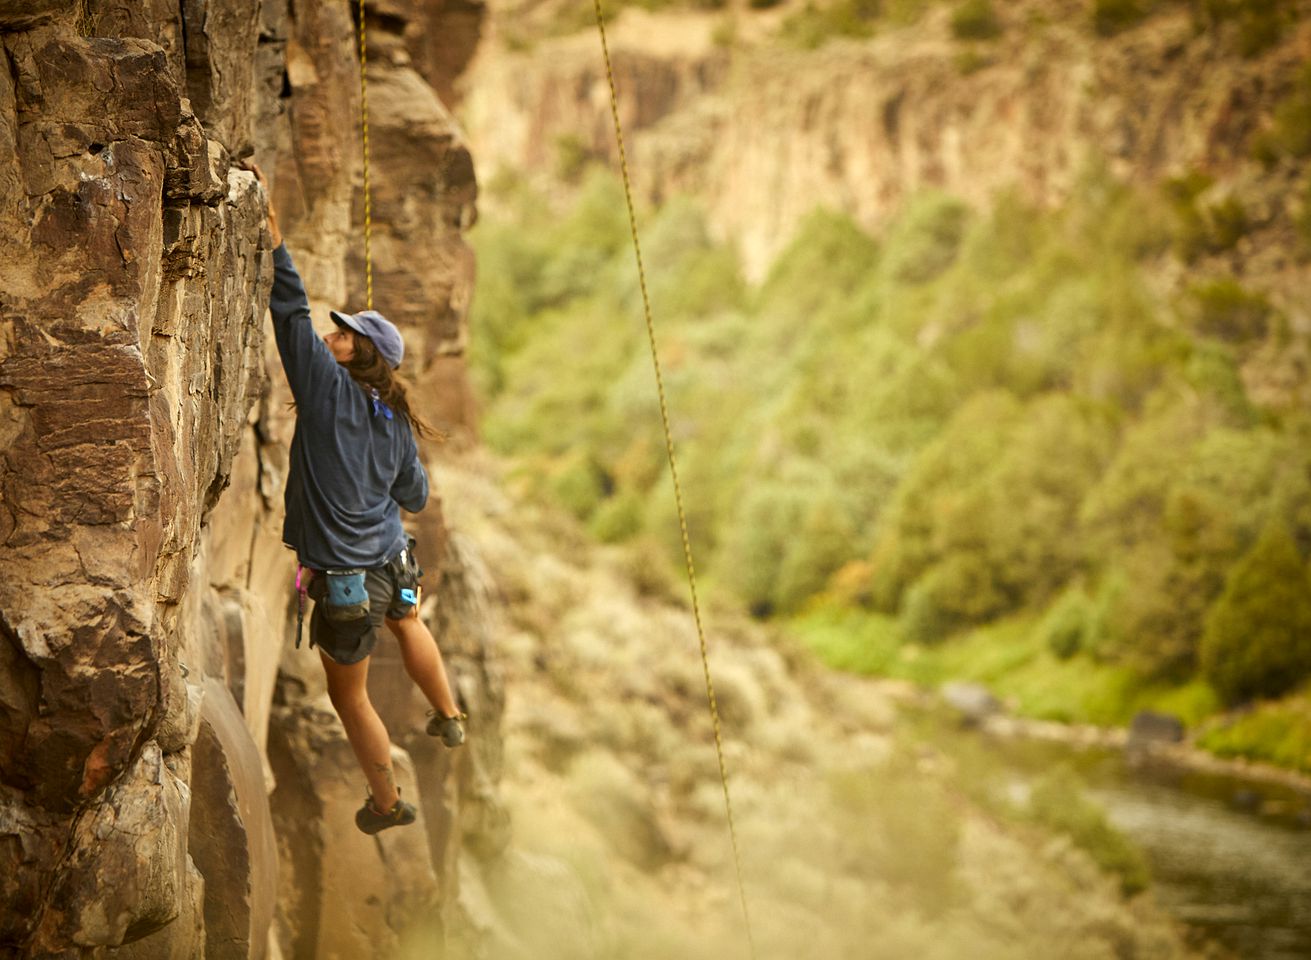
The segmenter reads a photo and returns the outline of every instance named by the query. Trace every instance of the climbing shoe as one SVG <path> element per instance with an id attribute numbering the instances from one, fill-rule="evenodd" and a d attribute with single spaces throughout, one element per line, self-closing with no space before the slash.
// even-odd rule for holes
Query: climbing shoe
<path id="1" fill-rule="evenodd" d="M 434 710 L 428 713 L 429 718 L 426 728 L 427 735 L 440 738 L 447 748 L 454 748 L 459 746 L 464 742 L 465 734 L 463 722 L 468 717 L 463 712 L 451 717 L 441 716 Z"/>
<path id="2" fill-rule="evenodd" d="M 398 795 L 398 800 L 392 808 L 386 813 L 379 812 L 374 808 L 371 797 L 367 798 L 365 804 L 357 813 L 355 819 L 358 830 L 371 835 L 392 827 L 412 824 L 416 818 L 416 808 L 411 804 L 402 800 Z"/>

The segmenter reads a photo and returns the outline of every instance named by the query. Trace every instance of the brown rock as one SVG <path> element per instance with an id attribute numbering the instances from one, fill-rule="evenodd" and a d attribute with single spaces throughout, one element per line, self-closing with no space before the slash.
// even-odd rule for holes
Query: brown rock
<path id="1" fill-rule="evenodd" d="M 191 855 L 205 881 L 204 923 L 208 958 L 262 958 L 265 954 L 278 880 L 278 862 L 262 762 L 234 699 L 222 683 L 212 678 L 205 682 L 200 732 L 194 748 L 192 768 L 193 810 L 188 840 Z"/>
<path id="2" fill-rule="evenodd" d="M 106 949 L 105 956 L 111 960 L 195 960 L 206 955 L 206 938 L 204 926 L 204 879 L 188 856 L 186 864 L 187 873 L 185 889 L 180 899 L 178 916 L 162 929 L 119 947 Z"/>
<path id="3" fill-rule="evenodd" d="M 259 5 L 239 0 L 182 0 L 181 7 L 186 39 L 185 46 L 187 91 L 196 112 L 210 136 L 218 140 L 236 157 L 247 157 L 254 147 L 250 123 L 254 90 L 253 57 L 260 19 Z"/>
<path id="4" fill-rule="evenodd" d="M 87 815 L 76 820 L 70 839 L 68 857 L 58 864 L 48 906 L 34 939 L 35 951 L 62 949 L 68 942 L 84 947 L 115 945 L 159 930 L 176 918 L 187 887 L 186 828 L 190 795 L 185 786 L 169 770 L 157 745 L 151 742 L 142 750 L 136 763 Z"/>
<path id="5" fill-rule="evenodd" d="M 404 931 L 430 917 L 436 905 L 437 888 L 423 813 L 413 825 L 369 836 L 357 831 L 353 820 L 366 795 L 364 778 L 334 714 L 305 705 L 295 708 L 277 708 L 270 732 L 269 753 L 278 785 L 272 797 L 274 816 L 288 869 L 278 899 L 284 956 L 382 957 L 392 955 Z M 412 801 L 420 798 L 413 765 L 405 751 L 394 749 L 393 761 L 402 795 Z"/>
<path id="6" fill-rule="evenodd" d="M 265 310 L 271 277 L 263 227 L 263 199 L 253 177 L 230 162 L 256 142 L 278 153 L 269 161 L 313 296 L 345 307 L 353 185 L 359 174 L 357 74 L 350 12 L 346 6 L 234 0 L 90 0 L 74 5 L 0 0 L 0 40 L 11 68 L 0 72 L 0 502 L 0 897 L 0 955 L 22 949 L 58 956 L 112 947 L 115 956 L 263 955 L 274 896 L 263 745 L 281 648 L 287 639 L 288 555 L 280 544 L 282 487 L 292 423 L 282 388 L 267 396 Z M 423 300 L 417 318 L 446 317 L 440 339 L 413 332 L 417 371 L 436 356 L 456 383 L 472 269 L 457 232 L 472 219 L 472 167 L 427 87 L 409 70 L 407 91 L 427 118 L 414 136 L 382 149 L 385 164 L 421 187 L 396 237 L 420 237 L 425 223 L 442 229 L 410 262 L 389 264 L 389 280 Z M 380 901 L 387 925 L 421 910 L 435 891 L 429 852 L 437 842 L 390 856 L 405 881 Z M 377 844 L 338 847 L 312 838 L 306 848 L 285 845 L 296 872 L 327 848 L 333 871 L 349 877 L 356 856 L 377 857 Z M 379 902 L 355 888 L 331 891 L 350 916 L 375 917 Z M 188 778 L 194 795 L 187 860 L 187 811 L 176 802 Z M 442 834 L 443 863 L 451 870 L 461 844 Z M 444 144 L 441 168 L 426 168 L 428 150 Z M 451 811 L 462 802 L 454 780 L 445 789 Z M 408 137 L 398 112 L 387 136 Z M 308 652 L 305 661 L 321 685 L 322 672 Z M 336 914 L 322 928 L 337 937 Z"/>

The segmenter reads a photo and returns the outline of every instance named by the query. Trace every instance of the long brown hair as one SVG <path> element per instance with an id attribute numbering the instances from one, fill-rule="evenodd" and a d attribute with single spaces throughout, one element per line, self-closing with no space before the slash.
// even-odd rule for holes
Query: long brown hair
<path id="1" fill-rule="evenodd" d="M 368 395 L 372 396 L 371 391 L 376 390 L 379 400 L 408 421 L 415 434 L 422 438 L 445 441 L 446 435 L 429 424 L 412 411 L 405 386 L 368 337 L 349 330 L 344 330 L 352 335 L 354 346 L 353 358 L 343 364 L 352 378 Z"/>

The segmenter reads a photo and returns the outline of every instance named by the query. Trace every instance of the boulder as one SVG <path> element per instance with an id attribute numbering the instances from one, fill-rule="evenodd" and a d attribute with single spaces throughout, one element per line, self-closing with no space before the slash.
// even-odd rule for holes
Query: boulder
<path id="1" fill-rule="evenodd" d="M 957 713 L 962 723 L 968 726 L 979 725 L 1002 711 L 1002 704 L 984 685 L 968 682 L 952 681 L 942 685 L 940 695 L 944 703 Z"/>
<path id="2" fill-rule="evenodd" d="M 1180 718 L 1172 714 L 1145 710 L 1137 713 L 1131 721 L 1126 748 L 1130 750 L 1149 748 L 1156 745 L 1179 743 L 1185 739 L 1185 726 Z"/>

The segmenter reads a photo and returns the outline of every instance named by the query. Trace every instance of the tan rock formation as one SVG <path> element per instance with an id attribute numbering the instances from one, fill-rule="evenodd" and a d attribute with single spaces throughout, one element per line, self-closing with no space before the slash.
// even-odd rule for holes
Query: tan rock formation
<path id="1" fill-rule="evenodd" d="M 312 699 L 321 677 L 313 652 L 289 650 L 291 557 L 280 544 L 282 488 L 292 422 L 264 320 L 270 277 L 261 190 L 231 158 L 254 155 L 271 172 L 291 243 L 317 305 L 361 306 L 359 92 L 351 3 L 225 0 L 0 4 L 0 37 L 10 69 L 0 71 L 0 591 L 0 956 L 73 956 L 106 948 L 116 957 L 265 956 L 276 905 L 293 931 L 305 928 L 290 903 L 313 899 L 276 876 L 300 883 L 305 858 L 326 857 L 333 877 L 382 870 L 392 843 L 365 842 L 351 822 L 363 783 L 347 754 L 335 753 L 342 789 L 318 809 L 327 843 L 271 833 L 290 818 L 268 802 L 275 780 L 264 746 L 297 697 Z M 431 86 L 409 63 L 408 45 L 424 52 L 423 73 L 449 86 L 460 67 L 439 63 L 443 46 L 423 34 L 440 17 L 418 5 L 370 4 L 370 80 L 376 87 L 376 303 L 405 327 L 415 376 L 441 379 L 418 388 L 419 410 L 469 434 L 474 426 L 461 358 L 473 263 L 459 233 L 472 222 L 476 187 L 469 153 Z M 470 833 L 496 818 L 497 749 L 473 743 L 453 769 L 425 737 L 425 780 L 406 789 L 442 819 L 427 841 L 415 844 L 394 896 L 374 910 L 371 891 L 350 883 L 333 890 L 333 923 L 377 915 L 376 937 L 352 955 L 366 956 L 435 909 L 454 910 L 456 860 Z M 478 702 L 478 736 L 495 738 L 500 700 L 483 666 L 481 607 L 459 597 L 460 557 L 449 555 L 436 497 L 423 525 L 429 590 L 460 627 L 465 699 Z M 317 712 L 303 744 L 341 740 L 335 717 Z M 276 683 L 283 660 L 307 683 Z M 317 757 L 291 756 L 288 769 L 313 771 Z M 421 730 L 422 710 L 415 704 L 406 722 Z M 395 664 L 374 671 L 384 683 Z"/>
<path id="2" fill-rule="evenodd" d="M 1142 181 L 1199 167 L 1220 178 L 1243 178 L 1250 167 L 1249 134 L 1289 87 L 1311 49 L 1311 20 L 1303 16 L 1274 49 L 1250 60 L 1235 55 L 1231 45 L 1195 32 L 1186 6 L 1166 6 L 1144 26 L 1103 42 L 1093 36 L 1084 6 L 1034 1 L 995 6 L 1004 17 L 1004 35 L 977 54 L 981 68 L 965 73 L 960 58 L 965 47 L 951 36 L 949 6 L 937 6 L 911 30 L 885 30 L 870 41 L 836 40 L 817 50 L 799 50 L 782 43 L 747 43 L 729 51 L 710 42 L 716 17 L 655 16 L 627 7 L 608 30 L 630 163 L 640 195 L 655 201 L 683 191 L 704 200 L 719 231 L 740 243 L 747 268 L 758 277 L 804 215 L 819 205 L 844 211 L 876 230 L 906 195 L 935 187 L 980 203 L 1000 189 L 1018 188 L 1041 202 L 1066 196 L 1092 156 L 1109 156 L 1116 173 Z M 573 140 L 612 164 L 616 158 L 605 73 L 595 32 L 588 26 L 579 34 L 553 38 L 537 35 L 526 49 L 484 48 L 466 81 L 469 93 L 461 111 L 486 179 L 505 166 L 532 175 L 553 174 L 560 141 Z M 1247 258 L 1291 292 L 1299 281 L 1288 261 L 1267 262 L 1248 251 Z"/>

